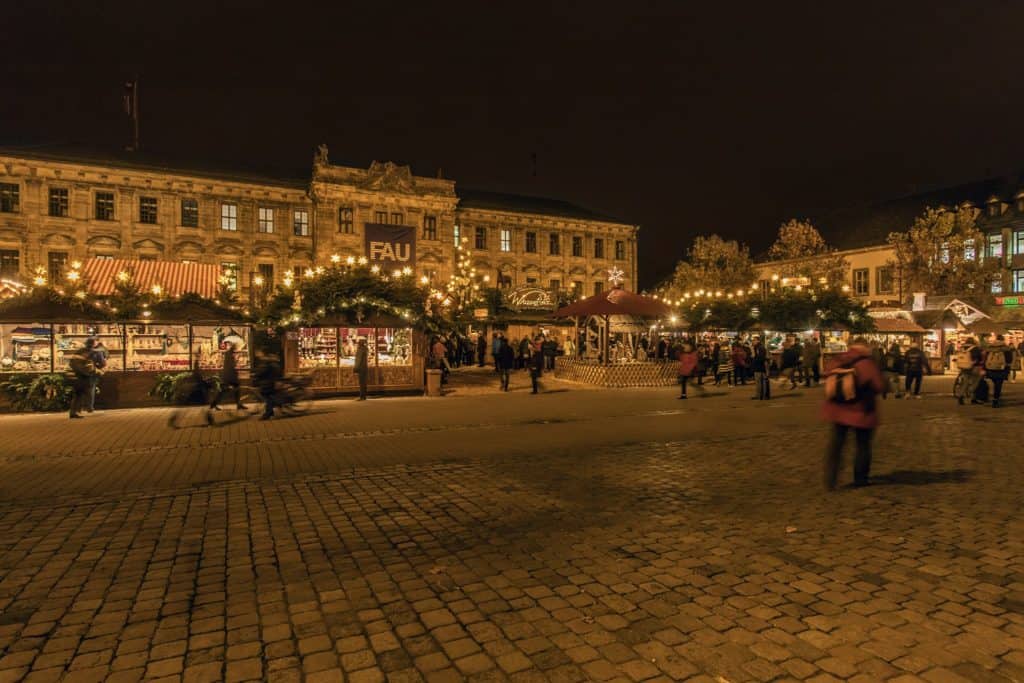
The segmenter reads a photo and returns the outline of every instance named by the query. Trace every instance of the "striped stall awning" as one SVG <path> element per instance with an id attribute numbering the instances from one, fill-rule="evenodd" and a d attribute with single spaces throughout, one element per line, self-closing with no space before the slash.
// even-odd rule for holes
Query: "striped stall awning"
<path id="1" fill-rule="evenodd" d="M 208 298 L 216 298 L 221 270 L 217 264 L 207 264 L 117 259 L 100 259 L 90 258 L 83 262 L 82 274 L 89 284 L 89 290 L 97 295 L 104 296 L 114 293 L 114 281 L 120 271 L 130 272 L 134 280 L 142 290 L 148 291 L 155 285 L 161 286 L 165 296 L 178 296 L 188 293 L 192 293 Z"/>

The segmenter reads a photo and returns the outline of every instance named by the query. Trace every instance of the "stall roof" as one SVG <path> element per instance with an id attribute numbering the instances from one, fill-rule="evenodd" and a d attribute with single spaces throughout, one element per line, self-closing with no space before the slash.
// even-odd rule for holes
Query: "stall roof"
<path id="1" fill-rule="evenodd" d="M 983 318 L 965 326 L 973 334 L 985 335 L 992 334 L 1006 334 L 1008 330 L 1005 324 L 988 318 Z"/>
<path id="2" fill-rule="evenodd" d="M 164 300 L 151 307 L 152 321 L 187 323 L 242 323 L 247 320 L 239 311 L 221 306 L 215 302 L 190 297 L 178 300 Z"/>
<path id="3" fill-rule="evenodd" d="M 910 319 L 899 318 L 872 317 L 875 327 L 875 332 L 886 334 L 923 334 L 928 331 Z"/>
<path id="4" fill-rule="evenodd" d="M 608 292 L 579 300 L 552 313 L 551 317 L 560 318 L 615 315 L 626 315 L 645 318 L 663 318 L 671 314 L 670 308 L 664 303 L 656 299 L 631 292 L 621 288 L 615 288 Z"/>
<path id="5" fill-rule="evenodd" d="M 114 285 L 117 274 L 123 271 L 131 272 L 135 283 L 143 290 L 149 290 L 155 285 L 159 285 L 166 296 L 178 296 L 189 293 L 212 299 L 217 295 L 221 270 L 217 264 L 208 264 L 118 259 L 100 259 L 90 258 L 83 261 L 82 274 L 89 283 L 89 288 L 95 295 L 106 296 L 114 293 Z"/>
<path id="6" fill-rule="evenodd" d="M 88 323 L 104 321 L 110 318 L 108 313 L 84 302 L 72 301 L 44 290 L 27 296 L 13 298 L 0 303 L 0 322 L 9 323 Z"/>

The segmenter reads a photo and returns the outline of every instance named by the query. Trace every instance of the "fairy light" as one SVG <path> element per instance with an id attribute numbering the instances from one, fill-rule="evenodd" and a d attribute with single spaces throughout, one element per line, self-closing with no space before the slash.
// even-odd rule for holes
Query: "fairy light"
<path id="1" fill-rule="evenodd" d="M 155 296 L 160 296 L 163 292 L 162 286 L 158 284 L 154 284 L 151 288 L 151 293 Z"/>
<path id="2" fill-rule="evenodd" d="M 356 260 L 357 259 L 353 256 L 349 255 L 345 260 L 346 264 L 351 266 L 355 264 Z"/>
<path id="3" fill-rule="evenodd" d="M 330 261 L 335 264 L 341 263 L 340 262 L 342 257 L 338 254 L 332 254 L 330 257 Z"/>

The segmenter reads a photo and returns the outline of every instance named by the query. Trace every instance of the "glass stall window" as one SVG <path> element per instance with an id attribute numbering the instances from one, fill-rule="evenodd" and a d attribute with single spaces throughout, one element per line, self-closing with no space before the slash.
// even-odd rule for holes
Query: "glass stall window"
<path id="1" fill-rule="evenodd" d="M 298 333 L 299 368 L 312 368 L 330 366 L 336 366 L 338 362 L 337 328 L 299 328 Z"/>
<path id="2" fill-rule="evenodd" d="M 188 340 L 188 329 L 186 325 L 174 325 L 162 323 L 127 324 L 127 370 L 146 371 L 177 372 L 187 371 L 190 366 Z"/>
<path id="3" fill-rule="evenodd" d="M 104 372 L 123 371 L 123 339 L 120 325 L 112 323 L 97 323 L 95 324 L 58 324 L 54 326 L 55 349 L 56 353 L 54 369 L 59 372 L 66 368 L 71 355 L 85 344 L 86 339 L 93 337 L 96 341 L 96 347 L 106 354 L 106 362 Z"/>
<path id="4" fill-rule="evenodd" d="M 0 372 L 50 372 L 51 338 L 51 330 L 48 324 L 36 323 L 27 323 L 23 324 L 0 324 Z"/>
<path id="5" fill-rule="evenodd" d="M 412 328 L 377 328 L 377 356 L 379 365 L 412 366 Z"/>
<path id="6" fill-rule="evenodd" d="M 203 370 L 220 370 L 223 366 L 223 354 L 232 343 L 235 347 L 236 359 L 236 366 L 239 370 L 251 368 L 250 351 L 248 345 L 248 327 L 226 325 L 222 326 L 209 326 L 195 325 L 192 331 L 192 353 L 197 367 Z"/>

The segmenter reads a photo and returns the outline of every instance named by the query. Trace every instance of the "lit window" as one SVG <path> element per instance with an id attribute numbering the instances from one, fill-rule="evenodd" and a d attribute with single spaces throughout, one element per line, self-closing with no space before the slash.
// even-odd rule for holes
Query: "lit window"
<path id="1" fill-rule="evenodd" d="M 460 225 L 457 223 L 454 224 L 454 229 L 453 233 L 454 237 L 454 244 L 459 246 L 461 237 L 461 232 Z"/>
<path id="2" fill-rule="evenodd" d="M 1024 293 L 1024 270 L 1014 270 L 1012 273 L 1012 277 L 1013 291 L 1016 293 Z"/>
<path id="3" fill-rule="evenodd" d="M 423 225 L 423 239 L 428 240 L 437 240 L 437 220 L 435 216 L 425 215 Z"/>
<path id="4" fill-rule="evenodd" d="M 950 258 L 949 247 L 948 243 L 942 243 L 940 247 L 939 254 L 939 259 L 942 263 L 947 264 L 950 262 Z"/>
<path id="5" fill-rule="evenodd" d="M 997 274 L 991 283 L 991 292 L 995 294 L 1002 293 L 1003 289 L 1002 280 L 1002 276 Z"/>
<path id="6" fill-rule="evenodd" d="M 475 240 L 474 245 L 477 250 L 487 250 L 487 230 L 483 227 L 475 227 Z"/>
<path id="7" fill-rule="evenodd" d="M 974 260 L 976 256 L 975 242 L 972 238 L 965 241 L 964 246 L 964 256 L 965 260 Z"/>
<path id="8" fill-rule="evenodd" d="M 61 252 L 48 252 L 48 275 L 50 283 L 58 283 L 63 279 L 65 265 L 69 259 L 68 252 L 59 251 Z"/>
<path id="9" fill-rule="evenodd" d="M 0 251 L 0 277 L 14 277 L 18 276 L 20 269 L 20 252 L 17 250 L 9 250 L 5 249 Z"/>
<path id="10" fill-rule="evenodd" d="M 572 236 L 572 257 L 583 257 L 583 240 L 581 236 Z"/>
<path id="11" fill-rule="evenodd" d="M 869 293 L 869 269 L 865 268 L 853 270 L 853 286 L 854 294 L 858 296 L 867 296 Z"/>
<path id="12" fill-rule="evenodd" d="M 895 286 L 894 279 L 894 269 L 890 266 L 876 267 L 876 294 L 890 294 L 894 293 Z"/>
<path id="13" fill-rule="evenodd" d="M 145 224 L 157 224 L 157 199 L 153 197 L 139 197 L 139 222 Z"/>
<path id="14" fill-rule="evenodd" d="M 233 291 L 237 291 L 238 287 L 238 264 L 233 262 L 221 262 L 221 273 L 227 280 L 227 287 Z"/>
<path id="15" fill-rule="evenodd" d="M 354 210 L 350 207 L 340 207 L 338 216 L 339 226 L 339 232 L 345 234 L 354 234 Z"/>
<path id="16" fill-rule="evenodd" d="M 293 230 L 295 236 L 309 236 L 309 215 L 307 210 L 295 210 L 293 217 Z"/>
<path id="17" fill-rule="evenodd" d="M 560 236 L 556 233 L 549 233 L 549 255 L 560 255 Z"/>
<path id="18" fill-rule="evenodd" d="M 274 264 L 260 263 L 257 267 L 257 272 L 263 279 L 265 287 L 270 287 L 274 280 Z"/>
<path id="19" fill-rule="evenodd" d="M 500 251 L 505 252 L 511 252 L 511 229 L 500 229 Z"/>
<path id="20" fill-rule="evenodd" d="M 1016 230 L 1013 234 L 1013 254 L 1016 255 L 1024 254 L 1024 230 Z"/>
<path id="21" fill-rule="evenodd" d="M 0 183 L 0 212 L 11 213 L 18 211 L 20 202 L 20 189 L 18 184 L 6 183 Z"/>
<path id="22" fill-rule="evenodd" d="M 198 201 L 195 199 L 183 199 L 181 202 L 181 225 L 184 227 L 198 227 L 199 221 Z"/>
<path id="23" fill-rule="evenodd" d="M 232 203 L 223 203 L 221 206 L 221 230 L 236 231 L 237 229 L 237 205 Z"/>
<path id="24" fill-rule="evenodd" d="M 991 234 L 987 236 L 986 258 L 1001 258 L 1003 255 L 1003 237 L 1001 233 L 999 234 Z"/>
<path id="25" fill-rule="evenodd" d="M 525 237 L 525 253 L 537 253 L 537 236 L 535 232 L 526 232 Z"/>
<path id="26" fill-rule="evenodd" d="M 69 212 L 69 198 L 68 189 L 64 188 L 49 188 L 49 215 L 55 217 L 67 217 Z"/>
<path id="27" fill-rule="evenodd" d="M 107 221 L 114 220 L 114 194 L 107 192 L 97 192 L 95 195 L 95 216 L 96 220 L 105 220 Z"/>
<path id="28" fill-rule="evenodd" d="M 258 232 L 263 233 L 274 233 L 274 210 L 270 207 L 258 207 Z"/>
<path id="29" fill-rule="evenodd" d="M 603 238 L 594 238 L 594 258 L 603 259 L 604 257 L 604 242 Z"/>

